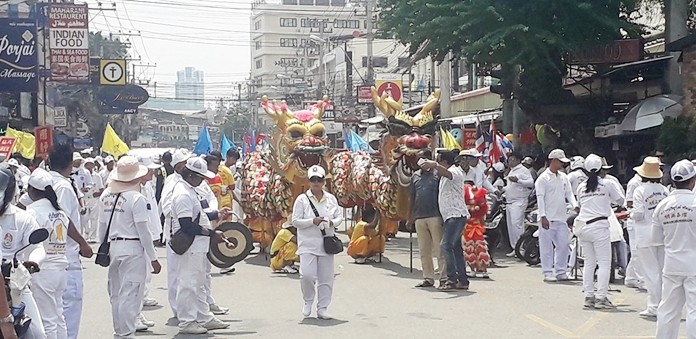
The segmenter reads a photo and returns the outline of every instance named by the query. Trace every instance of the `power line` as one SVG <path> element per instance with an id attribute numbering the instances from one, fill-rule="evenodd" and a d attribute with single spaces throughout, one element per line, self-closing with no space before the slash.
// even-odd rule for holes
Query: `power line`
<path id="1" fill-rule="evenodd" d="M 258 8 L 254 10 L 248 7 L 232 7 L 211 5 L 207 0 L 205 3 L 197 4 L 185 3 L 169 2 L 153 0 L 124 0 L 124 1 L 141 4 L 150 4 L 177 7 L 182 7 L 192 9 L 197 9 L 206 8 L 220 10 L 225 10 L 247 15 L 255 11 L 260 12 L 264 11 L 267 12 L 273 12 L 273 11 L 282 13 L 286 12 L 309 13 L 322 13 L 326 12 L 326 9 L 311 9 L 311 6 L 306 6 L 309 7 L 305 9 L 287 8 Z M 354 12 L 357 8 L 345 7 L 337 7 L 340 8 L 345 8 L 344 13 Z M 334 7 L 333 5 L 328 7 Z"/>

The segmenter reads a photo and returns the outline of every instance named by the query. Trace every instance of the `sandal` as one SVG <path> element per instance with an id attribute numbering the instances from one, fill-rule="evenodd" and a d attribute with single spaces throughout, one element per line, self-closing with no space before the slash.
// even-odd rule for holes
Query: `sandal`
<path id="1" fill-rule="evenodd" d="M 444 284 L 441 284 L 438 288 L 438 290 L 444 291 L 448 290 L 452 290 L 456 289 L 457 284 L 453 282 L 449 281 Z"/>
<path id="2" fill-rule="evenodd" d="M 424 288 L 433 287 L 434 285 L 434 283 L 428 280 L 425 280 L 423 281 L 414 287 L 420 288 Z"/>

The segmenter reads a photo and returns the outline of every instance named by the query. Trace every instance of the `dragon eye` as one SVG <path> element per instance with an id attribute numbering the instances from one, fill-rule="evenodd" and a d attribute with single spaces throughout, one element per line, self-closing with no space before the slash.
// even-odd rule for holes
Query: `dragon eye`
<path id="1" fill-rule="evenodd" d="M 294 139 L 298 139 L 303 137 L 303 133 L 301 131 L 293 130 L 291 131 L 290 132 L 290 136 Z"/>
<path id="2" fill-rule="evenodd" d="M 325 131 L 322 130 L 314 132 L 314 135 L 317 137 L 324 137 L 324 132 Z"/>

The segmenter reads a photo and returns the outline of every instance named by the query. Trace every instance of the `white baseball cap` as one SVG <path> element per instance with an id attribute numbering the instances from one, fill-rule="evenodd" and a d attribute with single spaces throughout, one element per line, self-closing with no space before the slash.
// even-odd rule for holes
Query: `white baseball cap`
<path id="1" fill-rule="evenodd" d="M 584 161 L 584 168 L 589 172 L 598 172 L 602 167 L 602 158 L 595 154 L 590 154 Z"/>
<path id="2" fill-rule="evenodd" d="M 52 185 L 52 178 L 50 174 L 45 170 L 41 168 L 36 168 L 29 177 L 28 181 L 28 185 L 38 190 L 43 191 L 47 188 L 45 187 Z"/>
<path id="3" fill-rule="evenodd" d="M 571 160 L 567 158 L 564 151 L 560 149 L 554 149 L 549 153 L 548 157 L 549 161 L 551 159 L 556 159 L 562 161 L 560 162 L 569 163 L 570 161 Z"/>
<path id="4" fill-rule="evenodd" d="M 175 166 L 180 163 L 188 160 L 193 156 L 191 153 L 186 150 L 182 149 L 177 149 L 172 156 L 171 166 Z"/>
<path id="5" fill-rule="evenodd" d="M 16 159 L 12 158 L 13 159 L 9 159 L 8 162 L 7 162 L 9 166 L 15 167 L 19 167 L 19 163 Z"/>
<path id="6" fill-rule="evenodd" d="M 94 164 L 95 163 L 95 159 L 94 159 L 90 157 L 89 157 L 87 158 L 86 158 L 84 162 L 86 163 L 84 164 L 90 163 Z"/>
<path id="7" fill-rule="evenodd" d="M 531 165 L 534 163 L 534 159 L 531 157 L 528 156 L 524 158 L 521 162 L 522 164 L 526 164 Z"/>
<path id="8" fill-rule="evenodd" d="M 494 164 L 493 163 L 492 167 L 495 171 L 499 172 L 503 172 L 505 169 L 505 165 L 502 163 L 498 162 Z"/>
<path id="9" fill-rule="evenodd" d="M 162 165 L 160 164 L 156 164 L 151 157 L 139 157 L 138 160 L 139 163 L 149 169 L 157 169 L 162 167 Z"/>
<path id="10" fill-rule="evenodd" d="M 205 160 L 199 157 L 191 157 L 186 162 L 186 168 L 199 175 L 206 178 L 211 179 L 215 177 L 215 174 L 207 169 L 207 164 Z"/>
<path id="11" fill-rule="evenodd" d="M 81 160 L 85 160 L 84 159 L 80 153 L 78 152 L 74 152 L 73 155 L 73 161 Z"/>
<path id="12" fill-rule="evenodd" d="M 308 179 L 310 179 L 314 177 L 323 178 L 321 179 L 325 178 L 325 171 L 322 167 L 318 165 L 313 165 L 315 166 L 311 166 L 308 170 L 308 176 L 307 174 Z"/>
<path id="13" fill-rule="evenodd" d="M 673 180 L 677 182 L 681 182 L 686 181 L 692 178 L 696 175 L 696 170 L 693 163 L 688 160 L 680 160 L 672 166 L 670 173 Z"/>
<path id="14" fill-rule="evenodd" d="M 104 159 L 104 163 L 107 164 L 115 161 L 113 157 L 112 156 L 108 156 Z"/>

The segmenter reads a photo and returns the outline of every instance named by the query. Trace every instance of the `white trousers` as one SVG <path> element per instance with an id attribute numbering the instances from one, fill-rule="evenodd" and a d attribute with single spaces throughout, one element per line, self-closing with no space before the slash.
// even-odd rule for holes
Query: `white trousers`
<path id="1" fill-rule="evenodd" d="M 662 279 L 663 283 L 662 294 L 663 297 L 659 305 L 657 313 L 657 331 L 656 338 L 663 339 L 677 339 L 679 332 L 681 315 L 685 303 L 687 310 L 687 319 L 686 324 L 688 339 L 696 339 L 696 276 L 685 276 L 663 275 Z"/>
<path id="2" fill-rule="evenodd" d="M 96 199 L 94 203 L 87 201 L 86 214 L 81 217 L 81 223 L 84 236 L 85 240 L 95 240 L 97 236 L 98 220 L 98 208 L 96 205 Z"/>
<path id="3" fill-rule="evenodd" d="M 539 236 L 539 246 L 542 271 L 545 276 L 554 274 L 555 276 L 566 274 L 569 260 L 569 244 L 570 232 L 566 222 L 550 221 L 550 226 L 548 230 L 540 227 Z"/>
<path id="4" fill-rule="evenodd" d="M 177 291 L 178 261 L 180 256 L 173 252 L 173 251 L 169 245 L 166 245 L 167 272 L 168 292 L 168 298 L 169 304 L 172 310 L 174 317 L 177 317 L 176 299 Z"/>
<path id="5" fill-rule="evenodd" d="M 63 313 L 65 318 L 68 336 L 69 339 L 77 339 L 79 331 L 81 319 L 83 298 L 83 291 L 84 287 L 83 282 L 83 273 L 81 269 L 75 270 L 67 270 L 66 288 L 63 297 Z"/>
<path id="6" fill-rule="evenodd" d="M 647 310 L 653 314 L 656 314 L 661 298 L 662 288 L 662 270 L 664 266 L 664 246 L 649 246 L 651 247 L 638 248 L 637 250 L 640 256 L 641 268 L 644 275 L 645 286 L 647 290 Z"/>
<path id="7" fill-rule="evenodd" d="M 645 280 L 641 271 L 640 255 L 637 250 L 636 241 L 635 230 L 632 228 L 628 229 L 629 242 L 631 257 L 626 270 L 625 283 L 630 283 L 640 285 Z"/>
<path id="8" fill-rule="evenodd" d="M 26 335 L 24 338 L 29 339 L 45 339 L 46 337 L 44 326 L 43 326 L 41 314 L 38 307 L 31 290 L 29 288 L 25 288 L 21 293 L 21 300 L 25 305 L 25 314 L 32 319 L 30 326 Z"/>
<path id="9" fill-rule="evenodd" d="M 207 260 L 206 253 L 193 253 L 190 250 L 177 258 L 178 265 L 176 283 L 176 303 L 177 317 L 179 321 L 179 327 L 183 328 L 194 322 L 202 324 L 206 323 L 214 318 L 206 301 L 206 290 L 205 286 L 206 276 L 206 264 Z"/>
<path id="10" fill-rule="evenodd" d="M 582 247 L 584 257 L 583 280 L 583 290 L 586 297 L 605 298 L 608 293 L 608 289 L 611 266 L 611 243 L 609 225 L 606 220 L 594 222 L 589 228 L 584 229 L 579 240 Z M 597 284 L 595 293 L 594 278 L 594 271 L 598 264 L 599 267 L 597 273 Z"/>
<path id="11" fill-rule="evenodd" d="M 50 270 L 42 269 L 41 271 L 34 274 L 32 278 L 32 288 L 37 305 L 41 311 L 41 318 L 47 339 L 63 339 L 67 338 L 67 329 L 65 319 L 63 315 L 63 295 L 66 287 L 67 273 L 65 270 Z"/>
<path id="12" fill-rule="evenodd" d="M 206 258 L 206 278 L 204 287 L 205 289 L 206 303 L 209 305 L 213 305 L 216 303 L 215 300 L 212 295 L 212 278 L 211 274 L 212 270 L 212 265 L 208 259 L 207 261 L 207 255 Z"/>
<path id="13" fill-rule="evenodd" d="M 316 294 L 318 297 L 317 310 L 326 310 L 329 306 L 331 302 L 333 289 L 334 277 L 334 255 L 318 256 L 311 254 L 302 254 L 300 257 L 300 282 L 304 303 L 310 305 L 314 303 Z"/>
<path id="14" fill-rule="evenodd" d="M 525 213 L 528 203 L 528 198 L 524 198 L 520 199 L 509 200 L 506 207 L 506 221 L 510 243 L 512 249 L 515 249 L 517 243 L 524 230 L 524 223 Z"/>
<path id="15" fill-rule="evenodd" d="M 111 260 L 108 272 L 108 290 L 110 298 L 114 331 L 115 335 L 126 336 L 131 335 L 135 333 L 135 327 L 136 319 L 140 312 L 142 305 L 146 276 L 146 261 L 143 249 L 139 242 L 135 241 L 112 241 Z M 119 247 L 122 245 L 126 247 L 140 246 L 139 250 L 131 248 L 122 252 L 114 247 Z"/>

